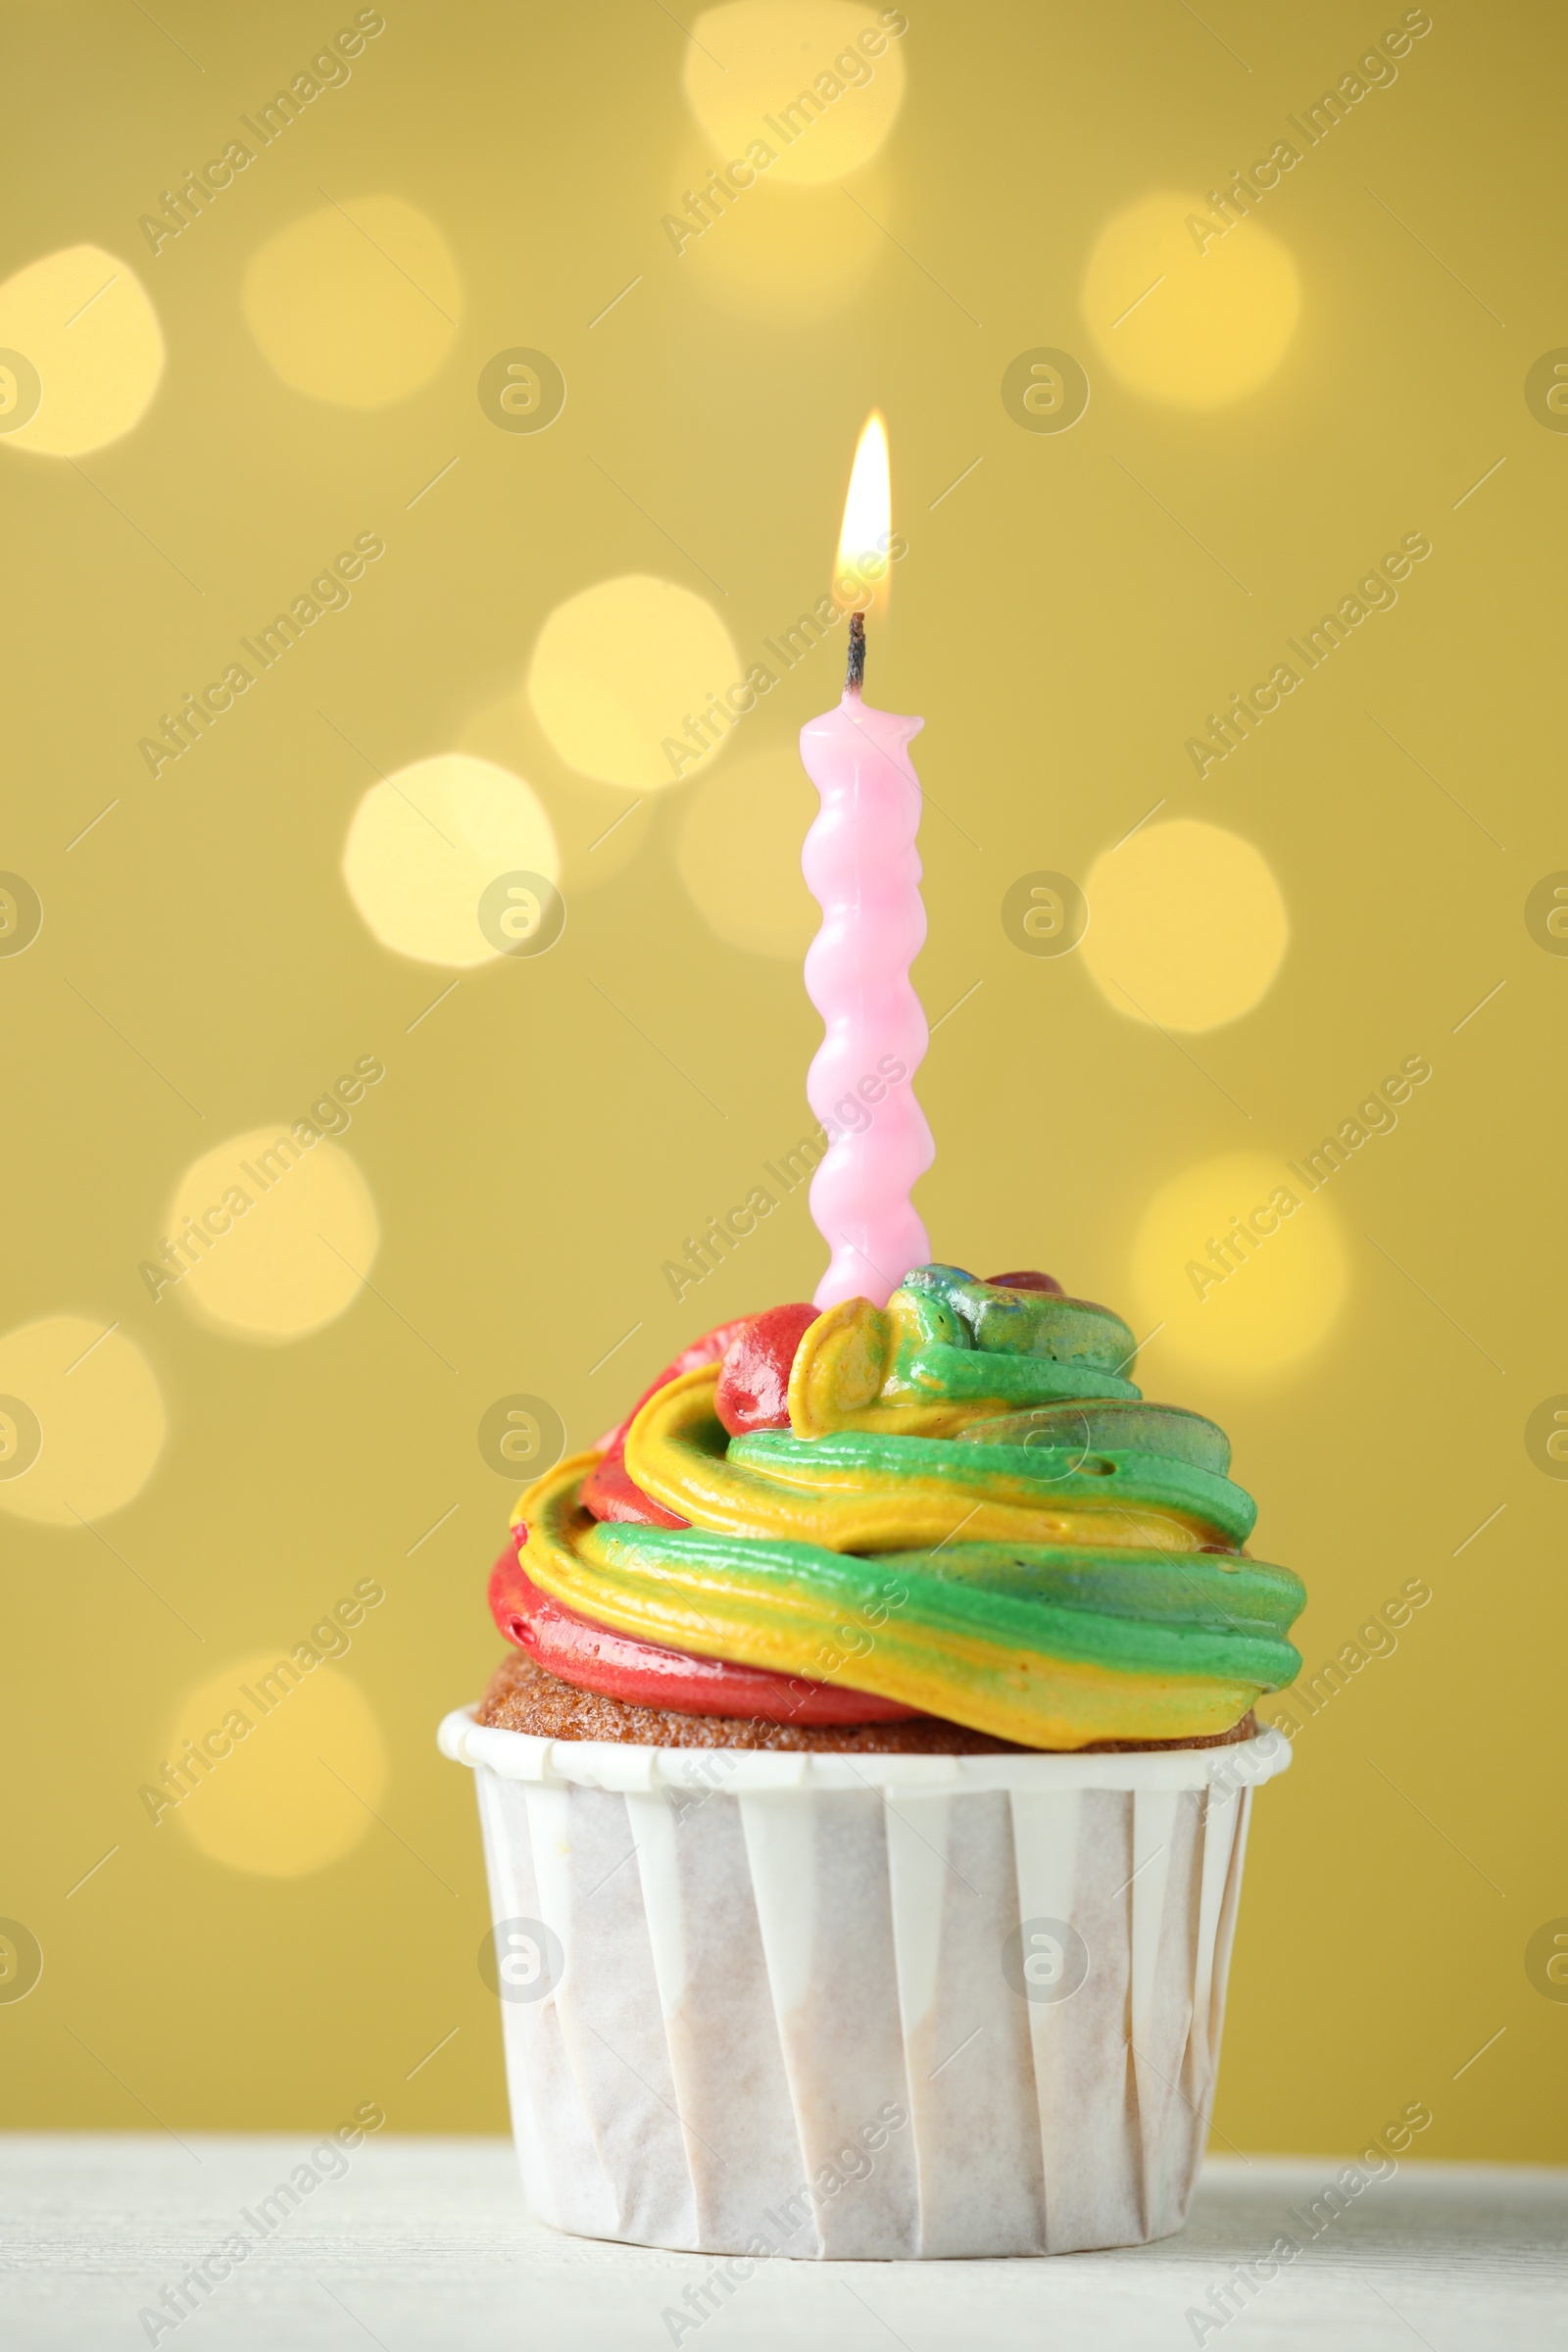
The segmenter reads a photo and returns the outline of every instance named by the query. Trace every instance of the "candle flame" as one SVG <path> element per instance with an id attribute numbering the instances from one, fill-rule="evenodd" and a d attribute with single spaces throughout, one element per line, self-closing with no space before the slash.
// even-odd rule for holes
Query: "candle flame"
<path id="1" fill-rule="evenodd" d="M 856 453 L 838 547 L 834 592 L 841 606 L 854 606 L 863 612 L 886 612 L 888 603 L 891 510 L 890 469 L 886 426 L 880 412 L 873 410 L 862 430 Z"/>

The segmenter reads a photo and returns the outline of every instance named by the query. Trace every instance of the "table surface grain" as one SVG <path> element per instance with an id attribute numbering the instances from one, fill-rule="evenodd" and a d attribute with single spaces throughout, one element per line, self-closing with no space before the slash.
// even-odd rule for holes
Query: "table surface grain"
<path id="1" fill-rule="evenodd" d="M 348 2352 L 374 2342 L 391 2352 L 486 2345 L 529 2352 L 605 2352 L 700 2341 L 704 2352 L 891 2347 L 929 2352 L 975 2344 L 990 2352 L 1175 2352 L 1199 2342 L 1236 2352 L 1470 2352 L 1490 2344 L 1520 2352 L 1568 2345 L 1568 2172 L 1413 2164 L 1369 2188 L 1290 2266 L 1238 2299 L 1226 2325 L 1200 2327 L 1239 2262 L 1255 2262 L 1337 2175 L 1336 2159 L 1210 2159 L 1185 2232 L 1154 2247 L 1050 2259 L 919 2264 L 767 2263 L 728 2291 L 710 2286 L 711 2259 L 563 2237 L 523 2217 L 510 2143 L 499 2139 L 389 2138 L 365 2142 L 342 2177 L 324 2180 L 252 2253 L 178 2322 L 157 2327 L 140 2316 L 235 2231 L 311 2148 L 301 2136 L 0 2134 L 0 2341 L 12 2352 L 177 2343 L 180 2352 Z"/>

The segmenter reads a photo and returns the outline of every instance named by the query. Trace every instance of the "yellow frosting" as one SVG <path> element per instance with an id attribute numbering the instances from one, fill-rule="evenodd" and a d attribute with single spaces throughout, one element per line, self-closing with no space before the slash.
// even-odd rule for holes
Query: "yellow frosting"
<path id="1" fill-rule="evenodd" d="M 636 1486 L 686 1526 L 595 1521 L 578 1496 L 596 1454 L 565 1461 L 523 1495 L 515 1515 L 529 1530 L 521 1560 L 534 1582 L 573 1610 L 622 1632 L 691 1651 L 873 1692 L 1022 1745 L 1073 1748 L 1100 1740 L 1183 1740 L 1224 1732 L 1300 1667 L 1287 1633 L 1305 1596 L 1295 1575 L 1246 1554 L 1254 1506 L 1230 1478 L 1224 1434 L 1197 1415 L 1144 1402 L 1128 1377 L 1132 1336 L 1117 1318 L 1090 1302 L 983 1285 L 955 1267 L 916 1268 L 883 1311 L 860 1299 L 826 1309 L 800 1342 L 788 1390 L 792 1429 L 728 1437 L 713 1410 L 718 1367 L 700 1366 L 656 1391 L 636 1416 L 625 1442 L 625 1465 Z"/>

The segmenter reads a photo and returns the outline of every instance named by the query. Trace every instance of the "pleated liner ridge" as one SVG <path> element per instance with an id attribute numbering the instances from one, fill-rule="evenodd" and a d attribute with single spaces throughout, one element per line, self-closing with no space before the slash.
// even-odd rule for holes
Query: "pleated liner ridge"
<path id="1" fill-rule="evenodd" d="M 496 1920 L 546 1922 L 566 1957 L 549 1997 L 502 2002 L 509 2086 L 526 2201 L 536 2217 L 571 2233 L 719 2254 L 892 2259 L 1046 2254 L 1147 2242 L 1181 2228 L 1206 2137 L 1250 1798 L 1250 1788 L 889 1789 L 866 1788 L 625 1790 L 503 1777 L 480 1762 L 475 1774 Z M 1048 1931 L 1057 1984 L 1026 1992 L 1019 1930 L 1064 1921 L 1082 1941 Z M 1063 1945 L 1089 1962 L 1082 1983 L 1064 1999 Z"/>

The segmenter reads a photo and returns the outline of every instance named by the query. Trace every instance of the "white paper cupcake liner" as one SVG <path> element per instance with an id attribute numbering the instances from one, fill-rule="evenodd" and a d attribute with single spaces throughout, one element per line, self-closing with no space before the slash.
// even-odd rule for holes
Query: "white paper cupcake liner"
<path id="1" fill-rule="evenodd" d="M 1251 1788 L 1289 1764 L 1289 1741 L 1272 1731 L 1225 1747 L 1106 1755 L 886 1756 L 654 1748 L 541 1739 L 478 1726 L 466 1710 L 442 1723 L 442 1751 L 474 1768 L 496 1931 L 487 1973 L 501 1996 L 510 2096 L 526 2202 L 535 2217 L 567 2232 L 719 2255 L 891 2259 L 1045 2254 L 1142 2243 L 1181 2228 L 1207 2133 Z"/>

